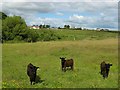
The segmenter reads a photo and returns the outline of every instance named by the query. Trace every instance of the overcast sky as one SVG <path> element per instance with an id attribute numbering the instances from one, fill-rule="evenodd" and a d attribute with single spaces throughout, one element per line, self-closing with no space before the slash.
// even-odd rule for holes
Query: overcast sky
<path id="1" fill-rule="evenodd" d="M 64 2 L 58 2 L 58 0 L 51 0 L 51 3 L 50 0 L 37 0 L 36 2 L 32 0 L 17 0 L 17 3 L 16 0 L 2 0 L 4 1 L 0 4 L 0 8 L 2 4 L 2 11 L 8 15 L 10 16 L 15 15 L 19 15 L 24 18 L 28 26 L 32 25 L 49 24 L 54 27 L 62 27 L 66 24 L 68 24 L 72 26 L 73 27 L 77 27 L 96 28 L 106 28 L 111 29 L 118 30 L 118 0 L 95 0 L 97 1 L 89 0 L 60 0 Z"/>

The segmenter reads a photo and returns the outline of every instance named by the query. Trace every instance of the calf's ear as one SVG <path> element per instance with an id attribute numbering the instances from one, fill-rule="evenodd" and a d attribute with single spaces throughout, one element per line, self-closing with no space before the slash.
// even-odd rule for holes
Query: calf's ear
<path id="1" fill-rule="evenodd" d="M 37 69 L 38 70 L 40 70 L 38 66 Z"/>
<path id="2" fill-rule="evenodd" d="M 109 66 L 112 66 L 112 64 L 108 63 Z"/>

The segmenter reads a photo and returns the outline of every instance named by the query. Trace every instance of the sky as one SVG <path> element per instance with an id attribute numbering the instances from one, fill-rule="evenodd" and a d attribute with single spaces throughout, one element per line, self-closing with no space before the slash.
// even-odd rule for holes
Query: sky
<path id="1" fill-rule="evenodd" d="M 35 0 L 37 1 L 33 0 L 4 0 L 0 3 L 0 7 L 2 7 L 2 9 L 0 9 L 0 11 L 2 11 L 8 15 L 9 16 L 18 15 L 25 19 L 26 22 L 28 26 L 35 25 L 45 24 L 49 24 L 52 27 L 62 27 L 65 25 L 69 25 L 72 27 L 92 28 L 105 28 L 113 30 L 118 30 L 118 0 Z"/>

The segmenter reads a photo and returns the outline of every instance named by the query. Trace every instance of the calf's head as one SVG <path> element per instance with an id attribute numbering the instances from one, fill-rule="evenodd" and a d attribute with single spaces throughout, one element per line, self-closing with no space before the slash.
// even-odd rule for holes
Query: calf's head
<path id="1" fill-rule="evenodd" d="M 36 73 L 36 72 L 39 67 L 34 66 L 34 73 Z"/>
<path id="2" fill-rule="evenodd" d="M 111 66 L 113 65 L 109 63 L 108 64 L 104 64 L 106 65 L 106 69 L 110 69 L 110 65 Z"/>
<path id="3" fill-rule="evenodd" d="M 64 62 L 66 57 L 60 57 L 61 61 Z"/>

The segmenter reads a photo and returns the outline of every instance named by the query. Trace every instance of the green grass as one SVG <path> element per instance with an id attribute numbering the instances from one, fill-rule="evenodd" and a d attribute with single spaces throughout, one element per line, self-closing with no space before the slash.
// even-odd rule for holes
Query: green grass
<path id="1" fill-rule="evenodd" d="M 61 41 L 68 40 L 66 41 L 80 40 L 85 40 L 83 39 L 92 40 L 100 40 L 110 38 L 116 38 L 118 35 L 117 31 L 116 33 L 112 32 L 107 32 L 99 31 L 101 32 L 94 30 L 73 30 L 63 29 L 59 29 L 57 30 L 50 30 L 55 33 L 54 34 L 61 37 L 60 41 L 61 39 Z M 49 30 L 38 30 L 38 32 L 45 31 L 51 31 Z"/>
<path id="2" fill-rule="evenodd" d="M 102 40 L 110 38 L 118 38 L 118 33 L 120 32 L 114 31 L 110 31 L 108 32 L 104 31 L 88 30 L 80 30 L 64 29 L 56 29 L 58 30 L 49 29 L 45 30 L 47 29 L 40 29 L 35 31 L 37 32 L 39 36 L 37 40 L 38 41 L 74 41 L 79 40 L 77 41 L 82 40 Z M 2 42 L 7 43 L 23 43 L 26 41 L 22 41 L 15 39 L 14 40 L 4 41 Z"/>
<path id="3" fill-rule="evenodd" d="M 5 88 L 117 88 L 118 86 L 118 43 L 117 38 L 112 38 L 114 39 L 94 40 L 87 40 L 67 41 L 57 41 L 45 42 L 29 43 L 3 44 L 2 47 L 3 50 L 2 55 L 2 87 Z M 40 67 L 40 70 L 37 71 L 37 75 L 40 76 L 41 80 L 45 80 L 41 83 L 38 83 L 34 85 L 31 86 L 29 80 L 28 75 L 27 77 L 26 70 L 27 66 L 30 62 L 34 64 L 35 65 Z M 60 59 L 58 58 L 64 56 L 68 58 L 73 58 L 75 63 L 74 67 L 74 71 L 70 71 L 62 72 L 61 69 Z M 99 75 L 100 67 L 100 63 L 104 60 L 113 64 L 111 68 L 110 73 L 108 78 L 104 80 L 100 74 Z"/>

